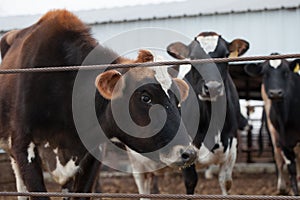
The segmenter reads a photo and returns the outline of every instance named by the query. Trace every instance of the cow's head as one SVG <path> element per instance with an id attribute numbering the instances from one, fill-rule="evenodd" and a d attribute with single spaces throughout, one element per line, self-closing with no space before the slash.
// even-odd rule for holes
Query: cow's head
<path id="1" fill-rule="evenodd" d="M 249 64 L 245 66 L 245 70 L 249 75 L 254 76 L 263 76 L 263 80 L 264 90 L 269 99 L 274 100 L 283 100 L 285 96 L 288 92 L 290 86 L 292 86 L 291 80 L 292 80 L 291 76 L 295 76 L 296 73 L 299 73 L 299 66 L 300 60 L 298 59 L 291 62 L 286 61 L 288 60 L 282 59 L 278 59 L 276 60 L 271 60 L 256 64 Z"/>
<path id="2" fill-rule="evenodd" d="M 167 71 L 167 67 L 161 66 L 162 67 L 141 68 L 143 67 L 132 68 L 128 70 L 111 70 L 104 72 L 97 76 L 95 83 L 99 92 L 105 99 L 109 100 L 108 118 L 112 121 L 104 125 L 109 138 L 115 137 L 130 148 L 139 153 L 144 153 L 144 155 L 163 162 L 168 165 L 182 166 L 191 164 L 194 160 L 196 156 L 196 152 L 193 146 L 191 146 L 191 139 L 187 133 L 182 122 L 180 113 L 178 108 L 178 104 L 186 99 L 188 95 L 189 87 L 185 81 L 175 78 L 171 78 Z M 150 61 L 154 58 L 151 53 L 147 51 L 141 51 L 138 60 L 143 61 Z"/>
<path id="3" fill-rule="evenodd" d="M 219 58 L 234 57 L 243 55 L 249 48 L 249 44 L 247 41 L 240 39 L 236 39 L 229 43 L 218 34 L 214 32 L 201 32 L 188 46 L 180 42 L 176 42 L 169 45 L 167 48 L 168 53 L 175 58 L 180 59 L 198 59 L 215 58 Z M 228 69 L 228 63 L 216 63 L 217 69 L 218 67 L 218 72 L 215 71 L 212 63 L 207 63 L 199 65 L 201 69 L 197 69 L 209 74 L 205 78 L 199 74 L 196 78 L 193 74 L 193 77 L 198 80 L 193 86 L 197 85 L 196 91 L 202 100 L 212 100 L 224 94 L 224 87 L 223 82 L 225 82 L 227 77 Z M 222 81 L 220 79 L 219 72 L 221 75 Z"/>

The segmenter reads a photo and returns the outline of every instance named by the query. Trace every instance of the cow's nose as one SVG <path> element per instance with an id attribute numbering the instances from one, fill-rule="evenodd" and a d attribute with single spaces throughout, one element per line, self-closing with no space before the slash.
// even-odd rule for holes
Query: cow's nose
<path id="1" fill-rule="evenodd" d="M 269 98 L 274 99 L 279 99 L 283 98 L 284 94 L 284 93 L 282 89 L 270 89 L 268 93 Z"/>
<path id="2" fill-rule="evenodd" d="M 189 147 L 185 149 L 181 149 L 181 158 L 183 162 L 187 165 L 188 165 L 192 164 L 195 160 L 197 155 L 196 149 L 195 148 L 191 146 L 192 147 Z"/>
<path id="3" fill-rule="evenodd" d="M 216 96 L 221 94 L 222 90 L 222 84 L 220 82 L 216 81 L 210 81 L 206 83 L 205 83 L 203 87 L 204 87 L 204 92 L 206 95 L 210 95 L 212 97 Z"/>

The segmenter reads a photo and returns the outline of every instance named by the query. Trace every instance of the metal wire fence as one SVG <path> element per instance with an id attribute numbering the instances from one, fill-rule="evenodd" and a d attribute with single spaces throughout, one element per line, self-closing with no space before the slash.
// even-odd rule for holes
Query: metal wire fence
<path id="1" fill-rule="evenodd" d="M 216 199 L 231 200 L 293 200 L 295 199 L 300 200 L 300 197 L 292 196 L 270 196 L 266 195 L 262 196 L 258 195 L 226 195 L 228 196 L 220 195 L 202 195 L 194 194 L 196 195 L 174 194 L 142 194 L 108 193 L 77 193 L 55 192 L 0 192 L 0 196 L 5 197 L 19 196 L 28 197 L 53 197 L 98 198 L 140 198 L 163 199 L 205 199 L 212 200 Z M 191 64 L 215 63 L 230 62 L 257 61 L 279 59 L 300 58 L 300 54 L 285 54 L 283 55 L 255 56 L 244 57 L 230 58 L 221 58 L 190 60 L 181 60 L 167 61 L 153 62 L 143 63 L 121 64 L 90 65 L 88 66 L 64 66 L 42 67 L 29 68 L 15 69 L 4 69 L 0 70 L 0 74 L 26 73 L 47 72 L 56 72 L 84 70 L 93 70 L 125 68 L 145 67 L 160 66 Z"/>
<path id="2" fill-rule="evenodd" d="M 69 193 L 63 192 L 65 193 L 51 192 L 20 192 L 22 193 L 14 192 L 0 192 L 0 196 L 12 196 L 35 197 L 60 197 L 93 198 L 140 198 L 163 199 L 196 199 L 219 200 L 221 199 L 226 200 L 295 200 L 299 200 L 300 197 L 294 196 L 277 196 L 257 195 L 204 195 L 200 195 L 194 194 L 196 195 L 174 194 L 138 194 L 116 193 Z"/>
<path id="3" fill-rule="evenodd" d="M 100 65 L 78 66 L 63 66 L 41 67 L 28 68 L 16 69 L 4 69 L 0 70 L 0 74 L 24 73 L 47 72 L 61 72 L 66 71 L 89 70 L 98 70 L 124 68 L 146 67 L 161 66 L 179 65 L 188 64 L 194 64 L 213 63 L 232 62 L 255 61 L 268 60 L 281 59 L 296 58 L 300 58 L 300 54 L 285 54 L 284 55 L 280 55 L 258 56 L 241 57 L 227 58 L 212 58 L 208 59 L 186 60 L 177 60 L 167 61 L 151 62 L 141 63 L 119 64 L 104 64 Z"/>

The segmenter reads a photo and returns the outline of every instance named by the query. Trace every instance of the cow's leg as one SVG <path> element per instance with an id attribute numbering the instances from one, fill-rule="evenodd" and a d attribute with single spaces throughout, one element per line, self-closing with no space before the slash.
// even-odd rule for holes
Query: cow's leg
<path id="1" fill-rule="evenodd" d="M 232 172 L 236 161 L 237 153 L 237 139 L 233 137 L 231 146 L 228 150 L 228 156 L 225 161 L 225 162 L 220 164 L 219 178 L 219 182 L 221 189 L 223 195 L 227 195 L 232 185 Z"/>
<path id="2" fill-rule="evenodd" d="M 159 194 L 160 190 L 159 192 L 158 181 L 158 176 L 156 176 L 155 173 L 152 177 L 152 181 L 151 192 L 153 194 Z"/>
<path id="3" fill-rule="evenodd" d="M 12 161 L 14 168 L 15 173 L 17 178 L 17 186 L 20 191 L 27 189 L 30 192 L 46 192 L 46 188 L 44 183 L 43 174 L 41 167 L 41 161 L 33 142 L 26 143 L 26 140 L 21 140 L 21 138 L 17 138 L 12 144 L 12 155 L 14 160 Z M 48 200 L 48 197 L 33 197 L 30 199 Z"/>
<path id="4" fill-rule="evenodd" d="M 279 194 L 287 194 L 285 177 L 284 176 L 284 160 L 282 156 L 281 149 L 279 146 L 277 135 L 278 134 L 274 127 L 273 126 L 268 119 L 268 126 L 271 137 L 272 142 L 273 146 L 274 157 L 278 175 L 277 176 L 277 189 Z"/>
<path id="5" fill-rule="evenodd" d="M 97 178 L 99 174 L 101 163 L 100 161 L 91 154 L 87 153 L 87 154 L 80 164 L 80 169 L 76 175 L 74 183 L 74 192 L 81 193 L 88 193 L 92 192 L 96 184 Z M 89 198 L 73 198 L 76 199 L 91 199 Z M 97 155 L 101 156 L 99 151 Z"/>
<path id="6" fill-rule="evenodd" d="M 137 186 L 139 194 L 150 194 L 151 192 L 152 179 L 153 174 L 151 173 L 143 173 L 145 171 L 143 163 L 140 162 L 136 156 L 136 154 L 127 148 L 128 157 L 129 157 L 131 164 L 133 175 L 134 180 Z M 140 200 L 150 200 L 147 198 L 140 198 Z M 151 174 L 152 174 L 152 176 L 150 175 Z"/>
<path id="7" fill-rule="evenodd" d="M 14 172 L 16 180 L 16 187 L 18 192 L 27 192 L 27 189 L 21 176 L 21 174 L 16 162 L 12 157 L 10 157 L 11 161 L 12 168 Z M 19 196 L 18 195 L 18 200 L 25 200 L 29 199 L 27 197 Z"/>
<path id="8" fill-rule="evenodd" d="M 300 143 L 296 143 L 298 144 L 294 147 L 294 151 L 296 156 L 296 163 L 297 175 L 298 189 L 300 186 Z"/>
<path id="9" fill-rule="evenodd" d="M 212 166 L 214 165 L 210 165 L 209 167 L 205 169 L 205 171 L 204 175 L 205 179 L 212 179 L 213 177 Z"/>
<path id="10" fill-rule="evenodd" d="M 277 189 L 280 195 L 281 194 L 287 194 L 286 187 L 286 183 L 284 175 L 284 161 L 281 153 L 281 149 L 279 146 L 278 137 L 278 133 L 273 125 L 270 120 L 270 116 L 271 100 L 268 98 L 264 89 L 264 85 L 261 86 L 261 91 L 262 97 L 264 101 L 265 106 L 264 104 L 266 115 L 267 121 L 267 125 L 270 135 L 273 147 L 274 156 L 275 162 L 277 169 Z"/>
<path id="11" fill-rule="evenodd" d="M 64 193 L 73 192 L 74 180 L 72 179 L 71 178 L 68 182 L 63 185 L 62 184 L 61 191 Z M 71 198 L 67 197 L 64 197 L 63 200 L 68 200 Z"/>
<path id="12" fill-rule="evenodd" d="M 287 165 L 288 170 L 290 178 L 291 185 L 294 195 L 298 196 L 299 195 L 297 182 L 297 178 L 296 164 L 295 159 L 296 161 L 296 156 L 293 150 L 288 149 L 286 148 L 282 148 L 283 152 L 283 157 L 284 155 L 285 162 Z"/>
<path id="13" fill-rule="evenodd" d="M 291 163 L 287 165 L 288 171 L 289 171 L 291 184 L 294 195 L 298 196 L 299 195 L 298 188 L 297 180 L 296 175 L 297 177 L 296 170 L 296 165 L 295 161 L 291 161 Z"/>
<path id="14" fill-rule="evenodd" d="M 189 167 L 183 169 L 183 176 L 186 189 L 186 193 L 189 194 L 194 194 L 194 191 L 198 181 L 198 176 L 196 170 L 195 164 L 194 164 Z"/>
<path id="15" fill-rule="evenodd" d="M 154 175 L 151 173 L 133 173 L 133 176 L 138 189 L 139 194 L 150 194 L 151 192 L 152 179 Z M 147 198 L 140 198 L 140 200 L 150 200 Z"/>

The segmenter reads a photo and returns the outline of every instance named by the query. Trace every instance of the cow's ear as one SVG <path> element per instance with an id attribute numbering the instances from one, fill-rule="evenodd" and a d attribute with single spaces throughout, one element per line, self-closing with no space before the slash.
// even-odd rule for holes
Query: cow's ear
<path id="1" fill-rule="evenodd" d="M 10 31 L 4 35 L 1 39 L 0 44 L 1 58 L 3 59 L 5 55 L 9 49 L 10 47 L 13 43 L 16 37 L 20 30 L 13 30 L 11 31 Z"/>
<path id="2" fill-rule="evenodd" d="M 189 87 L 187 83 L 183 80 L 178 78 L 173 78 L 173 80 L 177 86 L 179 90 L 180 94 L 180 99 L 181 97 L 180 102 L 186 101 L 185 100 L 187 99 L 189 92 Z"/>
<path id="3" fill-rule="evenodd" d="M 230 43 L 228 44 L 228 48 L 230 53 L 229 57 L 237 57 L 243 55 L 249 48 L 249 44 L 246 40 L 240 39 L 236 39 L 234 40 Z"/>
<path id="4" fill-rule="evenodd" d="M 121 73 L 115 70 L 111 70 L 104 72 L 97 76 L 96 80 L 95 81 L 95 85 L 101 95 L 105 98 L 109 100 L 110 100 L 117 97 L 121 95 L 123 85 L 124 85 Z"/>
<path id="5" fill-rule="evenodd" d="M 291 62 L 290 62 L 289 66 L 291 71 L 294 71 L 292 72 L 300 74 L 300 59 L 296 59 L 294 60 Z"/>
<path id="6" fill-rule="evenodd" d="M 173 57 L 177 59 L 183 59 L 188 58 L 189 54 L 190 54 L 190 50 L 189 50 L 188 46 L 187 46 L 184 44 L 180 42 L 176 42 L 174 43 L 170 43 L 172 44 L 168 45 L 167 50 L 168 54 Z"/>
<path id="7" fill-rule="evenodd" d="M 139 53 L 137 59 L 134 61 L 137 63 L 150 62 L 154 61 L 154 55 L 150 52 L 152 51 L 142 49 L 138 51 L 140 52 Z"/>
<path id="8" fill-rule="evenodd" d="M 244 69 L 247 74 L 253 77 L 261 76 L 263 73 L 263 67 L 259 64 L 252 64 L 254 63 L 245 65 Z"/>

